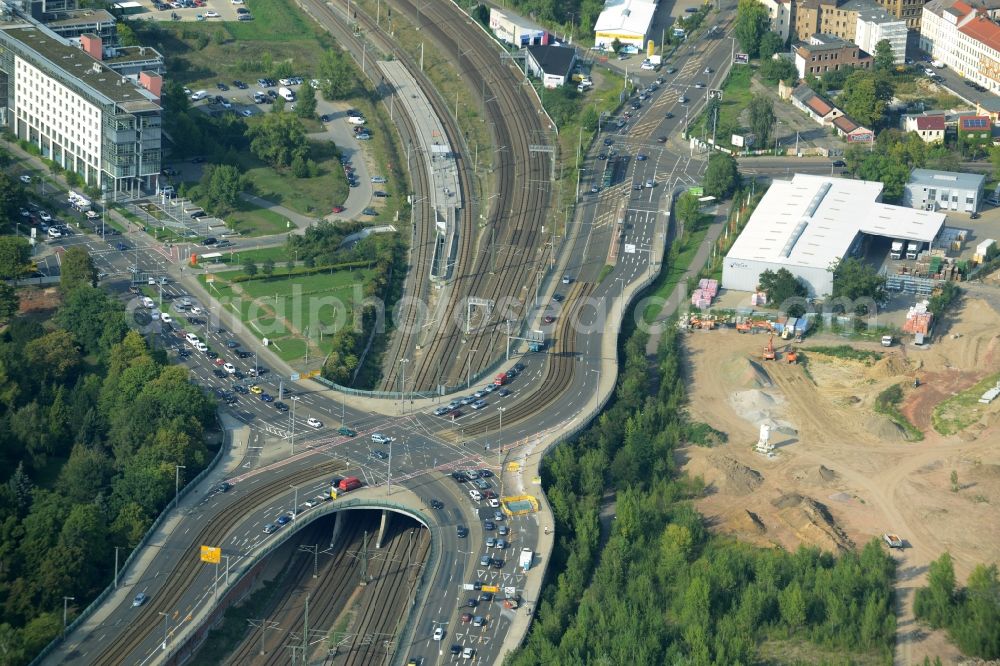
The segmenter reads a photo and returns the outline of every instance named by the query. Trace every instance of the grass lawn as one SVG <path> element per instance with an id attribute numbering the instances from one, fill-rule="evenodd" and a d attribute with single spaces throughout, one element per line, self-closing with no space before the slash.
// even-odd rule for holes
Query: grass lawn
<path id="1" fill-rule="evenodd" d="M 286 218 L 268 209 L 259 208 L 248 202 L 240 200 L 237 204 L 237 210 L 226 215 L 226 220 L 232 228 L 244 236 L 269 236 L 288 231 L 295 226 L 290 227 Z"/>
<path id="2" fill-rule="evenodd" d="M 243 173 L 253 183 L 256 194 L 267 200 L 308 216 L 319 218 L 330 212 L 332 206 L 347 200 L 348 184 L 333 142 L 310 142 L 310 156 L 318 165 L 319 175 L 308 178 L 295 178 L 288 169 L 279 171 L 265 164 L 249 153 L 242 155 L 240 160 Z M 254 124 L 251 119 L 250 126 Z"/>
<path id="3" fill-rule="evenodd" d="M 248 261 L 254 261 L 258 265 L 267 259 L 274 261 L 276 266 L 276 273 L 281 273 L 285 264 L 290 258 L 284 245 L 252 250 L 245 250 L 237 252 L 224 252 L 223 257 L 219 259 L 219 262 L 239 266 Z"/>
<path id="4" fill-rule="evenodd" d="M 647 298 L 660 299 L 663 301 L 650 303 L 643 312 L 643 319 L 648 324 L 653 322 L 660 313 L 666 301 L 689 267 L 699 246 L 707 233 L 708 225 L 703 223 L 694 231 L 690 233 L 684 245 L 673 260 L 668 256 L 654 289 Z"/>
<path id="5" fill-rule="evenodd" d="M 271 279 L 259 279 L 230 284 L 227 279 L 242 275 L 242 271 L 237 270 L 215 273 L 215 283 L 206 284 L 206 288 L 229 312 L 238 312 L 241 319 L 258 338 L 266 337 L 273 342 L 275 351 L 286 361 L 295 361 L 306 357 L 306 348 L 303 336 L 307 331 L 311 333 L 310 358 L 315 359 L 332 351 L 331 338 L 341 327 L 353 325 L 353 312 L 355 295 L 363 293 L 365 285 L 375 273 L 366 269 L 345 270 L 332 273 L 285 277 L 279 267 Z M 205 284 L 205 277 L 201 275 L 200 280 Z"/>
<path id="6" fill-rule="evenodd" d="M 751 83 L 755 70 L 752 66 L 735 66 L 731 71 L 722 87 L 723 93 L 717 125 L 717 137 L 727 137 L 729 132 L 738 130 L 742 127 L 739 117 L 742 112 L 749 104 L 752 98 Z M 690 125 L 689 134 L 694 134 L 700 137 L 703 131 L 711 132 L 712 120 L 704 113 Z"/>
<path id="7" fill-rule="evenodd" d="M 985 378 L 970 388 L 944 401 L 936 406 L 932 414 L 932 424 L 935 430 L 944 435 L 954 434 L 977 422 L 990 406 L 978 402 L 980 397 L 1000 380 L 1000 374 L 995 374 Z"/>

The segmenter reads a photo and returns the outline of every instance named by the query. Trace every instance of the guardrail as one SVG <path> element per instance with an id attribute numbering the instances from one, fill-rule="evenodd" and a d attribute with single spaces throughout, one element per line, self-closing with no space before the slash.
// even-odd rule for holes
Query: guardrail
<path id="1" fill-rule="evenodd" d="M 223 439 L 215 456 L 204 469 L 182 488 L 176 498 L 154 521 L 141 540 L 131 552 L 119 571 L 119 578 L 124 578 L 142 550 L 169 515 L 171 510 L 216 467 L 227 449 L 227 440 L 229 431 L 225 429 L 216 414 L 216 419 L 224 435 Z M 63 633 L 51 642 L 30 662 L 29 666 L 40 665 L 44 659 L 56 649 L 72 631 L 86 621 L 117 588 L 113 581 L 89 604 L 73 622 L 68 625 Z"/>
<path id="2" fill-rule="evenodd" d="M 214 611 L 225 597 L 225 591 L 236 587 L 254 568 L 258 563 L 287 542 L 290 537 L 305 528 L 316 519 L 347 510 L 388 510 L 410 516 L 429 529 L 432 523 L 423 512 L 399 503 L 386 500 L 357 498 L 353 499 L 339 499 L 322 505 L 306 514 L 308 518 L 293 521 L 280 530 L 280 538 L 271 540 L 258 552 L 229 571 L 230 583 L 214 597 L 211 604 L 198 610 L 202 617 Z M 424 602 L 428 592 L 429 572 L 435 570 L 440 554 L 440 545 L 437 539 L 431 538 L 431 548 L 415 589 L 410 611 L 397 640 L 397 645 L 408 645 L 415 628 L 415 608 Z M 188 646 L 190 635 L 200 629 L 203 622 L 192 621 L 186 627 L 186 635 L 181 639 L 176 639 L 163 660 L 168 663 Z M 402 663 L 402 653 L 398 653 L 394 662 Z"/>

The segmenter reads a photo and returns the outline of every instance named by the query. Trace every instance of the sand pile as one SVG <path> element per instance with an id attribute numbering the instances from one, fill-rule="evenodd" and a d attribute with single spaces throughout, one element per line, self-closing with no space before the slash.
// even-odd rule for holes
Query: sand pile
<path id="1" fill-rule="evenodd" d="M 867 375 L 872 378 L 877 379 L 895 377 L 906 373 L 909 369 L 907 361 L 897 354 L 888 354 L 868 368 Z"/>
<path id="2" fill-rule="evenodd" d="M 746 388 L 768 388 L 774 385 L 766 370 L 759 364 L 746 357 L 736 357 L 725 363 L 725 375 L 731 379 L 734 385 Z"/>
<path id="3" fill-rule="evenodd" d="M 726 480 L 726 489 L 734 494 L 745 495 L 749 494 L 758 488 L 763 482 L 764 478 L 762 474 L 751 468 L 728 456 L 718 455 L 711 455 L 708 459 L 714 466 L 724 473 Z"/>
<path id="4" fill-rule="evenodd" d="M 792 424 L 782 419 L 782 407 L 785 401 L 780 395 L 775 395 L 760 389 L 748 389 L 730 394 L 729 401 L 735 412 L 743 419 L 757 426 L 765 424 L 769 425 L 773 433 L 781 433 L 791 436 L 797 436 L 797 430 Z"/>
<path id="5" fill-rule="evenodd" d="M 816 500 L 793 493 L 789 493 L 778 498 L 772 502 L 779 510 L 778 517 L 787 524 L 801 542 L 817 546 L 822 549 L 837 552 L 846 552 L 854 547 L 854 543 L 836 523 L 826 506 Z"/>
<path id="6" fill-rule="evenodd" d="M 859 425 L 861 429 L 882 441 L 904 441 L 908 439 L 907 432 L 885 415 L 874 413 L 868 413 L 866 414 L 859 414 L 860 420 Z"/>
<path id="7" fill-rule="evenodd" d="M 836 472 L 828 468 L 823 465 L 820 465 L 818 472 L 822 480 L 826 482 L 831 482 L 836 480 L 837 476 Z"/>

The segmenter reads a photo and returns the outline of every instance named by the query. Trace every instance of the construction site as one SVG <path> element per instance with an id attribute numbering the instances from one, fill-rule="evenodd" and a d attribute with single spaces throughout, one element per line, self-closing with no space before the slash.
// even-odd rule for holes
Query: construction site
<path id="1" fill-rule="evenodd" d="M 963 580 L 976 564 L 994 562 L 1000 549 L 1000 402 L 990 389 L 981 397 L 979 387 L 1000 378 L 1000 301 L 986 289 L 982 298 L 971 291 L 930 341 L 918 346 L 907 340 L 860 342 L 829 333 L 814 333 L 792 318 L 768 322 L 750 318 L 721 322 L 716 318 L 691 316 L 683 320 L 691 419 L 725 433 L 724 443 L 709 447 L 689 445 L 680 452 L 685 471 L 704 480 L 707 490 L 696 506 L 716 531 L 759 545 L 794 549 L 803 544 L 837 553 L 879 538 L 892 546 L 899 565 L 900 635 L 907 664 L 938 656 L 946 663 L 958 663 L 961 657 L 941 633 L 918 628 L 912 619 L 913 590 L 926 584 L 927 565 L 945 551 L 952 553 L 958 580 Z"/>

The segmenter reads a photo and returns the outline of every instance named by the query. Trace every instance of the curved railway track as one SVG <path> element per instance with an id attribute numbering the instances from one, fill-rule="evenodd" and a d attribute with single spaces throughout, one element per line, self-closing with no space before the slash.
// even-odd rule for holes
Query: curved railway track
<path id="1" fill-rule="evenodd" d="M 576 282 L 568 294 L 566 302 L 573 304 L 570 308 L 566 308 L 561 316 L 555 335 L 555 342 L 543 378 L 538 382 L 536 391 L 527 399 L 520 400 L 504 410 L 503 423 L 512 425 L 545 410 L 549 405 L 558 400 L 563 391 L 569 387 L 579 359 L 576 350 L 576 333 L 572 324 L 579 316 L 581 305 L 593 291 L 596 284 Z M 465 426 L 463 432 L 466 437 L 499 431 L 499 414 L 494 414 L 489 417 Z"/>
<path id="2" fill-rule="evenodd" d="M 494 128 L 500 203 L 491 216 L 490 224 L 496 225 L 485 252 L 469 258 L 455 279 L 452 296 L 435 337 L 415 369 L 413 386 L 425 389 L 447 382 L 442 375 L 455 381 L 466 367 L 478 370 L 492 362 L 505 340 L 504 322 L 497 316 L 466 335 L 461 326 L 467 296 L 488 297 L 498 302 L 512 297 L 520 301 L 517 319 L 526 315 L 534 269 L 540 268 L 540 231 L 546 215 L 549 196 L 547 189 L 532 185 L 546 181 L 549 171 L 546 158 L 532 158 L 528 145 L 543 142 L 545 132 L 538 109 L 522 88 L 522 77 L 511 66 L 502 64 L 499 50 L 470 18 L 450 2 L 430 3 L 419 8 L 408 0 L 397 0 L 397 11 L 416 19 L 424 33 L 453 61 L 470 90 L 484 90 L 488 78 L 491 97 L 485 105 L 486 118 Z M 502 259 L 494 275 L 490 271 L 495 250 Z M 465 228 L 465 241 L 470 241 L 472 226 Z"/>
<path id="3" fill-rule="evenodd" d="M 362 11 L 355 11 L 354 20 L 365 26 L 368 33 L 377 36 L 384 49 L 405 65 L 416 82 L 421 85 L 444 129 L 449 143 L 455 152 L 458 165 L 459 186 L 464 204 L 459 220 L 460 242 L 455 266 L 464 266 L 471 258 L 474 240 L 475 210 L 471 204 L 473 189 L 469 163 L 464 158 L 462 132 L 454 118 L 428 78 L 409 54 L 397 47 L 373 20 Z M 417 320 L 422 306 L 415 303 L 405 306 L 400 320 L 393 323 L 397 331 L 386 358 L 395 359 L 385 370 L 382 382 L 383 389 L 389 391 L 399 390 L 398 377 L 399 365 L 394 361 L 413 348 L 420 331 Z M 427 222 L 418 226 L 417 233 L 423 237 L 414 241 L 415 247 L 430 252 L 425 256 L 418 254 L 410 270 L 414 271 L 410 296 L 422 292 L 428 283 L 435 234 L 433 233 L 434 215 L 428 198 L 422 204 L 428 213 L 424 218 Z M 339 25 L 343 17 L 320 0 L 298 0 L 309 8 L 309 12 L 322 26 L 325 19 Z M 431 186 L 426 169 L 416 169 L 425 192 L 429 192 Z M 416 137 L 417 133 L 411 119 L 402 112 L 410 137 Z M 348 32 L 348 38 L 360 48 L 361 42 Z"/>
<path id="4" fill-rule="evenodd" d="M 287 489 L 289 484 L 302 484 L 314 479 L 325 477 L 346 467 L 341 463 L 332 461 L 296 472 L 275 482 L 252 490 L 244 495 L 235 497 L 231 506 L 223 510 L 191 539 L 191 545 L 178 555 L 178 563 L 162 588 L 151 595 L 150 601 L 139 608 L 130 624 L 130 629 L 103 647 L 94 662 L 105 664 L 120 664 L 126 662 L 135 650 L 140 647 L 153 631 L 162 626 L 160 611 L 177 615 L 176 605 L 192 585 L 199 574 L 206 570 L 198 558 L 199 544 L 222 544 L 230 530 L 242 520 L 249 508 L 261 505 Z M 175 630 L 179 623 L 175 618 L 174 624 Z"/>

